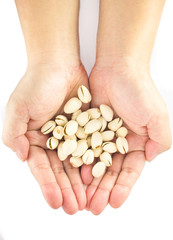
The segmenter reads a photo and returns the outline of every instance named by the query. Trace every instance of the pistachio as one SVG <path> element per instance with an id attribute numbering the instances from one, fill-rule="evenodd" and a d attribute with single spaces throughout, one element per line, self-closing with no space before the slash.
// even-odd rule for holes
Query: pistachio
<path id="1" fill-rule="evenodd" d="M 105 172 L 106 168 L 106 166 L 104 162 L 98 161 L 100 162 L 98 162 L 93 166 L 92 171 L 92 175 L 97 178 L 102 176 Z"/>
<path id="2" fill-rule="evenodd" d="M 123 119 L 117 118 L 112 121 L 108 123 L 108 128 L 113 131 L 117 131 L 122 125 L 123 121 L 121 120 Z"/>
<path id="3" fill-rule="evenodd" d="M 101 128 L 101 124 L 99 120 L 95 119 L 94 119 L 90 121 L 85 125 L 84 129 L 86 134 L 90 134 L 94 132 L 99 130 Z"/>
<path id="4" fill-rule="evenodd" d="M 119 137 L 126 137 L 127 133 L 128 135 L 128 130 L 124 127 L 120 127 L 116 132 L 116 136 Z"/>
<path id="5" fill-rule="evenodd" d="M 108 130 L 106 131 L 105 131 L 101 133 L 103 141 L 109 141 L 113 140 L 114 136 L 115 135 L 113 131 Z"/>
<path id="6" fill-rule="evenodd" d="M 77 147 L 73 153 L 72 152 L 72 156 L 76 157 L 80 157 L 85 153 L 88 148 L 87 141 L 82 139 L 83 140 L 79 140 L 77 143 Z"/>
<path id="7" fill-rule="evenodd" d="M 92 147 L 91 146 L 91 136 L 88 136 L 87 139 L 88 148 Z"/>
<path id="8" fill-rule="evenodd" d="M 94 149 L 102 145 L 103 139 L 102 141 L 102 136 L 100 132 L 95 132 L 92 134 L 91 141 L 91 145 L 93 149 Z"/>
<path id="9" fill-rule="evenodd" d="M 57 148 L 59 142 L 55 137 L 51 137 L 47 140 L 46 144 L 49 149 L 53 150 L 53 149 Z"/>
<path id="10" fill-rule="evenodd" d="M 83 162 L 81 158 L 73 157 L 71 157 L 70 160 L 71 165 L 76 168 L 77 168 L 83 165 Z"/>
<path id="11" fill-rule="evenodd" d="M 62 148 L 64 141 L 60 142 L 60 144 L 58 146 L 57 150 L 57 154 L 60 160 L 60 161 L 64 161 L 68 156 L 65 154 L 63 152 Z"/>
<path id="12" fill-rule="evenodd" d="M 86 139 L 88 135 L 85 133 L 84 128 L 83 128 L 79 126 L 77 132 L 76 131 L 76 136 L 80 139 Z"/>
<path id="13" fill-rule="evenodd" d="M 55 121 L 53 121 L 51 120 L 47 122 L 42 126 L 41 131 L 43 134 L 47 134 L 53 131 L 56 126 L 56 125 Z"/>
<path id="14" fill-rule="evenodd" d="M 112 158 L 110 154 L 111 153 L 105 152 L 103 152 L 100 156 L 100 161 L 104 162 L 107 167 L 112 165 Z"/>
<path id="15" fill-rule="evenodd" d="M 77 137 L 74 135 L 72 135 L 68 136 L 70 135 L 65 135 L 64 138 L 65 141 L 69 139 L 72 140 L 77 140 Z"/>
<path id="16" fill-rule="evenodd" d="M 101 123 L 101 127 L 100 132 L 102 132 L 106 129 L 107 123 L 107 122 L 103 117 L 99 117 L 98 119 Z"/>
<path id="17" fill-rule="evenodd" d="M 58 126 L 64 126 L 68 121 L 67 117 L 63 115 L 58 115 L 57 117 L 56 115 L 55 121 Z"/>
<path id="18" fill-rule="evenodd" d="M 65 141 L 62 146 L 63 153 L 68 156 L 69 155 L 71 154 L 76 150 L 77 146 L 77 141 L 75 140 L 71 140 L 69 139 Z"/>
<path id="19" fill-rule="evenodd" d="M 82 128 L 90 119 L 88 112 L 86 111 L 87 112 L 83 112 L 78 115 L 76 119 L 77 122 Z"/>
<path id="20" fill-rule="evenodd" d="M 116 140 L 116 144 L 118 151 L 122 154 L 124 154 L 128 152 L 128 144 L 127 140 L 123 137 L 118 137 Z"/>
<path id="21" fill-rule="evenodd" d="M 93 164 L 94 158 L 94 152 L 90 149 L 88 149 L 84 154 L 82 157 L 83 162 L 87 165 L 91 164 L 92 162 Z"/>
<path id="22" fill-rule="evenodd" d="M 87 111 L 89 115 L 91 120 L 94 119 L 98 119 L 100 117 L 101 113 L 99 108 L 91 108 L 87 110 Z"/>
<path id="23" fill-rule="evenodd" d="M 81 109 L 78 110 L 72 114 L 71 120 L 76 120 L 76 119 L 80 113 L 82 113 Z"/>
<path id="24" fill-rule="evenodd" d="M 109 153 L 113 153 L 117 152 L 117 148 L 115 143 L 111 142 L 104 142 L 102 146 L 104 151 L 105 151 Z"/>
<path id="25" fill-rule="evenodd" d="M 64 107 L 64 111 L 66 114 L 70 114 L 75 112 L 81 108 L 82 104 L 82 102 L 76 97 L 71 98 L 67 103 L 66 103 Z"/>
<path id="26" fill-rule="evenodd" d="M 96 147 L 95 149 L 92 149 L 94 153 L 94 157 L 96 157 L 96 158 L 100 156 L 103 150 L 101 146 L 98 146 L 100 147 Z"/>
<path id="27" fill-rule="evenodd" d="M 81 85 L 78 89 L 78 96 L 80 100 L 84 103 L 89 103 L 91 100 L 91 95 L 88 89 L 83 85 Z"/>
<path id="28" fill-rule="evenodd" d="M 53 135 L 55 138 L 60 140 L 60 138 L 61 140 L 64 135 L 64 128 L 62 126 L 58 126 L 54 128 L 56 129 L 53 130 Z"/>
<path id="29" fill-rule="evenodd" d="M 71 120 L 68 122 L 67 123 L 64 127 L 64 133 L 65 135 L 69 135 L 69 136 L 73 135 L 77 132 L 78 126 L 78 124 L 75 120 Z"/>
<path id="30" fill-rule="evenodd" d="M 108 105 L 102 104 L 100 106 L 100 110 L 102 115 L 105 119 L 105 120 L 109 122 L 112 121 L 113 117 L 113 111 Z"/>

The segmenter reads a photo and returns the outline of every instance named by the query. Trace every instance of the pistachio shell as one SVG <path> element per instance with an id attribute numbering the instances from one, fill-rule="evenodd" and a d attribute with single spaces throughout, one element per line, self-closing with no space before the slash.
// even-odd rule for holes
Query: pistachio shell
<path id="1" fill-rule="evenodd" d="M 99 130 L 101 128 L 101 124 L 99 120 L 95 119 L 94 119 L 90 121 L 85 125 L 84 129 L 86 134 L 90 134 L 94 132 Z"/>
<path id="2" fill-rule="evenodd" d="M 101 123 L 101 127 L 100 132 L 102 132 L 106 129 L 107 125 L 107 121 L 102 117 L 99 117 L 98 119 Z"/>
<path id="3" fill-rule="evenodd" d="M 96 158 L 100 156 L 103 150 L 101 146 L 98 146 L 100 147 L 96 147 L 95 149 L 92 149 L 94 153 L 94 157 L 96 157 Z"/>
<path id="4" fill-rule="evenodd" d="M 64 128 L 62 126 L 58 126 L 54 128 L 56 129 L 53 130 L 53 136 L 58 139 L 61 140 L 64 135 Z"/>
<path id="5" fill-rule="evenodd" d="M 109 141 L 113 140 L 115 133 L 112 131 L 109 130 L 105 131 L 101 133 L 103 141 Z"/>
<path id="6" fill-rule="evenodd" d="M 102 104 L 101 103 L 100 108 L 101 113 L 105 120 L 109 122 L 112 121 L 113 117 L 113 111 L 108 105 Z"/>
<path id="7" fill-rule="evenodd" d="M 90 149 L 88 149 L 84 154 L 82 157 L 83 162 L 87 165 L 91 164 L 92 162 L 93 164 L 94 158 L 94 152 Z"/>
<path id="8" fill-rule="evenodd" d="M 79 114 L 82 113 L 81 109 L 78 110 L 72 114 L 71 120 L 76 120 Z"/>
<path id="9" fill-rule="evenodd" d="M 111 153 L 105 152 L 103 152 L 100 156 L 100 161 L 104 162 L 107 167 L 112 165 L 112 158 L 110 154 Z"/>
<path id="10" fill-rule="evenodd" d="M 81 158 L 71 157 L 70 160 L 71 165 L 76 168 L 77 168 L 83 165 L 83 162 Z"/>
<path id="11" fill-rule="evenodd" d="M 53 131 L 56 126 L 56 125 L 55 121 L 53 121 L 51 120 L 47 122 L 42 126 L 41 131 L 43 134 L 47 134 Z"/>
<path id="12" fill-rule="evenodd" d="M 116 132 L 116 136 L 119 137 L 126 137 L 127 133 L 128 135 L 128 130 L 124 127 L 120 127 Z"/>
<path id="13" fill-rule="evenodd" d="M 87 110 L 87 111 L 89 115 L 91 120 L 94 119 L 98 119 L 100 117 L 101 113 L 99 108 L 91 108 Z"/>
<path id="14" fill-rule="evenodd" d="M 97 178 L 102 176 L 105 172 L 106 168 L 106 166 L 104 162 L 98 161 L 100 162 L 98 162 L 93 166 L 92 171 L 92 175 Z"/>
<path id="15" fill-rule="evenodd" d="M 84 103 L 89 103 L 91 100 L 91 95 L 88 89 L 83 85 L 81 85 L 78 89 L 78 96 L 80 100 Z"/>
<path id="16" fill-rule="evenodd" d="M 56 148 L 57 148 L 59 142 L 56 138 L 52 136 L 52 137 L 49 138 L 46 143 L 47 147 L 52 150 Z"/>
<path id="17" fill-rule="evenodd" d="M 68 136 L 74 135 L 77 131 L 78 127 L 78 123 L 74 120 L 71 120 L 68 122 L 67 123 L 64 127 L 64 131 L 65 135 L 70 135 Z"/>
<path id="18" fill-rule="evenodd" d="M 124 154 L 128 152 L 128 144 L 127 140 L 123 137 L 118 137 L 116 140 L 116 144 L 118 151 L 122 154 Z"/>
<path id="19" fill-rule="evenodd" d="M 85 133 L 84 128 L 83 128 L 79 126 L 77 132 L 76 131 L 76 136 L 80 139 L 86 139 L 88 135 Z"/>
<path id="20" fill-rule="evenodd" d="M 65 141 L 62 146 L 63 153 L 68 156 L 69 155 L 71 154 L 76 150 L 77 146 L 77 141 L 75 140 L 71 140 L 69 139 Z"/>
<path id="21" fill-rule="evenodd" d="M 89 115 L 87 111 L 80 113 L 76 119 L 76 120 L 81 127 L 83 127 L 90 119 Z"/>
<path id="22" fill-rule="evenodd" d="M 65 154 L 63 152 L 62 148 L 64 141 L 61 141 L 59 145 L 58 146 L 57 150 L 57 154 L 60 160 L 60 161 L 64 161 L 68 156 Z"/>
<path id="23" fill-rule="evenodd" d="M 77 147 L 76 149 L 72 154 L 72 156 L 76 157 L 80 157 L 85 153 L 88 148 L 87 141 L 82 139 L 83 140 L 79 140 L 77 143 Z"/>
<path id="24" fill-rule="evenodd" d="M 57 117 L 56 115 L 55 121 L 58 126 L 64 126 L 68 121 L 67 117 L 63 115 L 58 115 Z"/>
<path id="25" fill-rule="evenodd" d="M 102 141 L 102 136 L 100 132 L 95 132 L 92 134 L 91 141 L 91 145 L 93 149 L 94 149 L 102 145 L 103 139 Z"/>
<path id="26" fill-rule="evenodd" d="M 123 119 L 117 118 L 112 121 L 108 123 L 108 128 L 113 131 L 117 131 L 122 125 L 123 121 L 121 120 Z"/>
<path id="27" fill-rule="evenodd" d="M 113 153 L 117 152 L 117 148 L 115 143 L 111 142 L 104 142 L 102 146 L 104 151 L 111 153 Z"/>
<path id="28" fill-rule="evenodd" d="M 66 114 L 70 114 L 75 112 L 81 108 L 82 104 L 82 103 L 78 98 L 74 97 L 72 98 L 66 103 L 64 107 L 64 111 Z"/>

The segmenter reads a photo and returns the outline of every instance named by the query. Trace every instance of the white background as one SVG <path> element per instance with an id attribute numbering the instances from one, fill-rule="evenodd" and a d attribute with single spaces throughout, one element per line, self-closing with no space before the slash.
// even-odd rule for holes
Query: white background
<path id="1" fill-rule="evenodd" d="M 129 198 L 121 208 L 115 210 L 108 206 L 104 212 L 99 216 L 95 216 L 86 211 L 79 212 L 72 216 L 65 214 L 62 209 L 56 210 L 50 209 L 42 196 L 39 188 L 28 168 L 26 163 L 20 162 L 14 154 L 8 148 L 4 146 L 0 139 L 0 240 L 36 240 L 40 239 L 44 240 L 67 239 L 113 239 L 124 240 L 128 239 L 139 240 L 153 240 L 158 239 L 173 240 L 173 149 L 161 155 L 151 163 L 147 164 L 140 178 L 136 184 Z M 26 55 L 24 42 L 15 6 L 14 1 L 0 1 L 0 79 L 1 83 L 0 90 L 0 132 L 1 134 L 5 105 L 10 94 L 25 71 L 26 65 Z M 172 26 L 173 20 L 173 4 L 172 0 L 167 0 L 162 17 L 153 53 L 151 68 L 152 75 L 156 85 L 159 89 L 167 104 L 170 113 L 172 128 L 173 126 L 173 58 L 173 30 Z M 96 33 L 98 18 L 98 0 L 81 0 L 80 23 L 81 53 L 83 62 L 88 72 L 89 73 L 94 62 Z"/>

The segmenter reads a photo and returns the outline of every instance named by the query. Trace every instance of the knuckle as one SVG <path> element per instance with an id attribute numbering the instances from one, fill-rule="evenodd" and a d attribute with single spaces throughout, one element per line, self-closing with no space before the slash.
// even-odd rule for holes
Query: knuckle
<path id="1" fill-rule="evenodd" d="M 35 165 L 32 169 L 33 172 L 37 171 L 48 170 L 50 169 L 50 165 L 46 163 L 39 163 Z"/>
<path id="2" fill-rule="evenodd" d="M 53 167 L 52 165 L 52 170 L 54 173 L 55 174 L 60 174 L 64 173 L 64 169 L 63 166 L 54 165 Z"/>

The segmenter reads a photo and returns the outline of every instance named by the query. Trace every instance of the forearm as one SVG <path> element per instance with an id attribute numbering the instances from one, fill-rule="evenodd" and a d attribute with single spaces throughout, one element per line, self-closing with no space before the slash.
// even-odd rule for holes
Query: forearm
<path id="1" fill-rule="evenodd" d="M 37 1 L 33 0 L 15 0 L 21 24 L 25 40 L 28 58 L 28 64 L 34 64 L 48 62 L 52 63 L 61 62 L 63 65 L 63 62 L 68 62 L 69 64 L 79 62 L 79 51 L 78 28 L 78 20 L 79 4 L 79 0 L 41 0 Z"/>
<path id="2" fill-rule="evenodd" d="M 116 63 L 116 61 L 131 61 L 131 59 L 137 63 L 147 65 L 149 64 L 153 46 L 161 15 L 165 0 L 100 0 L 100 16 L 98 32 L 97 41 L 97 62 L 101 62 L 104 64 Z"/>

